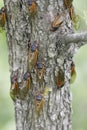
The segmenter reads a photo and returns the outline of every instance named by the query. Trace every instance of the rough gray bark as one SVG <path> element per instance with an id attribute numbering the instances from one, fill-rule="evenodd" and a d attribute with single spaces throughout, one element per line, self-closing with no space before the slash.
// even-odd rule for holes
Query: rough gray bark
<path id="1" fill-rule="evenodd" d="M 68 11 L 65 6 L 63 0 L 38 0 L 36 1 L 37 5 L 37 13 L 34 19 L 30 19 L 28 15 L 28 13 L 26 9 L 26 0 L 4 0 L 5 6 L 6 6 L 7 18 L 7 23 L 6 27 L 7 31 L 7 39 L 9 51 L 9 58 L 10 70 L 11 76 L 16 75 L 18 75 L 18 81 L 20 89 L 22 89 L 24 85 L 23 82 L 23 76 L 26 72 L 28 69 L 28 47 L 29 41 L 37 41 L 38 44 L 39 42 L 39 60 L 40 60 L 44 61 L 46 70 L 46 72 L 44 76 L 44 81 L 39 87 L 39 84 L 36 78 L 36 74 L 34 73 L 31 74 L 33 78 L 32 79 L 32 86 L 28 93 L 26 93 L 26 96 L 23 100 L 20 93 L 14 102 L 15 111 L 16 127 L 17 130 L 71 130 L 72 128 L 72 122 L 71 117 L 72 109 L 71 100 L 72 100 L 70 92 L 70 68 L 76 49 L 83 45 L 83 42 L 87 41 L 87 33 L 83 34 L 84 33 L 78 34 L 74 34 L 74 30 L 72 25 Z M 49 87 L 51 91 L 45 96 L 44 97 L 44 101 L 43 111 L 41 111 L 41 113 L 39 117 L 38 118 L 36 114 L 34 101 L 35 99 L 35 94 L 36 90 L 41 91 L 45 89 L 45 87 Z M 54 32 L 50 31 L 51 23 L 53 21 L 54 17 L 57 13 L 59 14 L 64 13 L 65 11 L 65 17 L 64 21 L 57 31 Z M 64 72 L 65 79 L 65 83 L 63 87 L 61 89 L 57 89 L 57 86 L 55 82 L 55 77 L 57 74 L 59 68 L 61 68 Z"/>

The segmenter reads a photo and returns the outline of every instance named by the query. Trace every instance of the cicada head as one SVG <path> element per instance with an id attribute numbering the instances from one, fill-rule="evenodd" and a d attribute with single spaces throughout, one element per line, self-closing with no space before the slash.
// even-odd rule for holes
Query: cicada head
<path id="1" fill-rule="evenodd" d="M 4 6 L 3 8 L 2 6 L 1 11 L 5 13 L 6 10 Z"/>
<path id="2" fill-rule="evenodd" d="M 40 83 L 40 81 L 43 81 L 45 71 L 45 67 L 43 62 L 37 62 L 37 77 Z"/>
<path id="3" fill-rule="evenodd" d="M 35 52 L 38 47 L 36 41 L 34 41 L 30 48 L 31 48 L 31 52 Z"/>
<path id="4" fill-rule="evenodd" d="M 43 62 L 37 62 L 37 69 L 41 70 L 42 68 L 43 70 L 44 64 Z"/>
<path id="5" fill-rule="evenodd" d="M 29 79 L 30 77 L 31 79 L 31 75 L 30 72 L 27 71 L 24 75 L 23 78 L 25 81 Z"/>
<path id="6" fill-rule="evenodd" d="M 42 100 L 43 96 L 41 94 L 37 94 L 39 95 L 36 95 L 36 100 L 40 102 Z"/>
<path id="7" fill-rule="evenodd" d="M 27 2 L 30 7 L 32 5 L 32 1 L 34 0 L 28 0 L 28 2 Z"/>
<path id="8" fill-rule="evenodd" d="M 64 83 L 65 83 L 65 79 L 63 70 L 61 69 L 60 68 L 56 77 L 56 82 L 58 89 L 62 87 L 63 87 Z"/>

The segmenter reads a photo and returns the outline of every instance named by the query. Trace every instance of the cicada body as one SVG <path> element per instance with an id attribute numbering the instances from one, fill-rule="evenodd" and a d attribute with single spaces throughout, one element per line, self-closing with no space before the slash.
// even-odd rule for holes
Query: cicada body
<path id="1" fill-rule="evenodd" d="M 24 81 L 24 88 L 28 89 L 27 90 L 27 92 L 30 88 L 31 84 L 31 74 L 28 72 L 27 71 L 24 75 L 23 79 Z"/>
<path id="2" fill-rule="evenodd" d="M 75 11 L 73 6 L 71 6 L 69 10 L 71 20 L 74 20 L 76 17 Z"/>
<path id="3" fill-rule="evenodd" d="M 28 58 L 29 64 L 29 71 L 31 71 L 36 64 L 37 63 L 38 55 L 38 48 L 36 42 L 35 42 L 30 46 Z"/>
<path id="4" fill-rule="evenodd" d="M 44 78 L 45 68 L 45 66 L 43 62 L 37 62 L 37 79 L 39 83 L 42 83 Z"/>
<path id="5" fill-rule="evenodd" d="M 10 95 L 13 100 L 15 100 L 15 96 L 18 94 L 19 90 L 19 85 L 17 79 L 17 77 L 15 76 L 11 78 L 11 82 Z"/>
<path id="6" fill-rule="evenodd" d="M 31 87 L 31 83 L 32 79 L 31 77 L 31 73 L 27 71 L 24 75 L 23 77 L 23 81 L 22 85 L 23 85 L 20 89 L 20 96 L 23 101 L 26 97 Z"/>
<path id="7" fill-rule="evenodd" d="M 35 98 L 35 109 L 38 116 L 40 116 L 40 114 L 43 109 L 44 101 L 44 97 L 42 93 L 36 93 Z"/>
<path id="8" fill-rule="evenodd" d="M 60 14 L 62 15 L 57 15 L 51 25 L 50 31 L 55 31 L 60 27 L 64 20 L 64 15 Z"/>
<path id="9" fill-rule="evenodd" d="M 3 15 L 4 23 L 5 25 L 6 21 L 6 11 L 5 7 L 2 7 L 1 10 Z"/>
<path id="10" fill-rule="evenodd" d="M 4 19 L 1 9 L 0 12 L 0 27 L 2 27 L 2 29 L 5 25 Z"/>
<path id="11" fill-rule="evenodd" d="M 27 6 L 28 10 L 29 17 L 30 16 L 35 16 L 37 9 L 36 2 L 33 0 L 28 0 Z"/>
<path id="12" fill-rule="evenodd" d="M 65 82 L 64 71 L 63 73 L 62 69 L 59 69 L 58 73 L 56 77 L 56 82 L 58 89 L 62 87 L 63 87 L 63 86 Z"/>
<path id="13" fill-rule="evenodd" d="M 5 27 L 6 21 L 6 17 L 5 8 L 3 6 L 0 11 L 0 25 L 1 27 Z"/>
<path id="14" fill-rule="evenodd" d="M 79 20 L 80 22 L 79 17 L 80 16 L 76 15 L 73 5 L 72 7 L 71 5 L 71 8 L 69 10 L 70 17 L 72 21 L 72 23 L 76 30 L 77 29 L 78 29 L 80 25 Z"/>
<path id="15" fill-rule="evenodd" d="M 66 8 L 70 8 L 72 5 L 73 0 L 64 0 L 64 1 Z"/>
<path id="16" fill-rule="evenodd" d="M 72 61 L 71 68 L 71 77 L 70 82 L 71 84 L 74 83 L 74 82 L 76 78 L 76 74 L 75 65 Z"/>

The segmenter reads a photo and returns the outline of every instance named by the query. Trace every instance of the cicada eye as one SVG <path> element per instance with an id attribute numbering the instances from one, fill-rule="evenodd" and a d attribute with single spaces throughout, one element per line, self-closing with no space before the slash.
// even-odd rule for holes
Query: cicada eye
<path id="1" fill-rule="evenodd" d="M 42 62 L 38 62 L 37 64 L 37 68 L 40 69 L 44 68 L 43 67 L 43 66 Z"/>
<path id="2" fill-rule="evenodd" d="M 31 76 L 29 72 L 26 72 L 23 77 L 24 80 L 26 80 Z"/>
<path id="3" fill-rule="evenodd" d="M 37 47 L 35 43 L 34 42 L 31 46 L 31 51 L 34 52 L 35 51 Z"/>
<path id="4" fill-rule="evenodd" d="M 28 5 L 32 5 L 32 0 L 28 0 Z"/>
<path id="5" fill-rule="evenodd" d="M 36 97 L 37 102 L 38 101 L 41 101 L 42 99 L 42 95 L 38 94 Z"/>

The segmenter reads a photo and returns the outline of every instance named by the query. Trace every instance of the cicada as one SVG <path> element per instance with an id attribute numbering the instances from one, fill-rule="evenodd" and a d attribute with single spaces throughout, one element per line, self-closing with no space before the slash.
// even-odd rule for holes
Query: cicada
<path id="1" fill-rule="evenodd" d="M 70 8 L 72 5 L 73 0 L 64 0 L 64 2 L 66 6 L 66 8 Z"/>
<path id="2" fill-rule="evenodd" d="M 28 59 L 29 67 L 29 71 L 31 71 L 36 64 L 37 63 L 38 55 L 38 46 L 35 40 L 31 46 L 30 46 L 29 50 Z"/>
<path id="3" fill-rule="evenodd" d="M 73 6 L 71 6 L 69 10 L 70 17 L 72 21 L 72 23 L 76 30 L 77 29 L 78 29 L 80 25 L 79 20 L 80 22 L 79 17 L 80 16 L 76 15 L 76 14 Z"/>
<path id="4" fill-rule="evenodd" d="M 58 15 L 57 15 L 51 25 L 50 31 L 55 31 L 60 27 L 64 20 L 64 15 L 62 14 Z"/>
<path id="5" fill-rule="evenodd" d="M 19 86 L 17 78 L 17 76 L 13 76 L 11 79 L 11 86 L 10 91 L 10 95 L 13 100 L 15 100 L 16 95 L 19 93 Z"/>
<path id="6" fill-rule="evenodd" d="M 39 83 L 43 83 L 42 82 L 44 78 L 45 71 L 45 67 L 44 62 L 37 62 L 37 79 Z"/>
<path id="7" fill-rule="evenodd" d="M 65 83 L 65 79 L 63 70 L 61 69 L 59 69 L 59 70 L 56 77 L 56 82 L 58 89 L 62 87 L 63 87 L 64 83 Z"/>
<path id="8" fill-rule="evenodd" d="M 24 75 L 23 78 L 22 87 L 20 89 L 20 96 L 23 101 L 26 97 L 31 87 L 31 82 L 32 80 L 31 73 L 27 71 Z"/>
<path id="9" fill-rule="evenodd" d="M 71 84 L 74 83 L 74 82 L 76 78 L 76 74 L 75 65 L 72 61 L 71 66 L 71 70 L 70 68 L 71 73 L 71 77 L 70 82 Z"/>
<path id="10" fill-rule="evenodd" d="M 35 109 L 38 116 L 40 116 L 40 114 L 43 109 L 44 101 L 44 97 L 43 93 L 40 92 L 36 92 L 35 99 Z"/>
<path id="11" fill-rule="evenodd" d="M 31 84 L 31 76 L 30 72 L 27 71 L 24 75 L 23 77 L 24 83 L 24 88 L 28 89 L 27 90 L 27 92 L 30 88 Z"/>
<path id="12" fill-rule="evenodd" d="M 37 9 L 37 8 L 35 0 L 28 0 L 27 5 L 28 12 L 29 16 L 35 16 Z"/>
<path id="13" fill-rule="evenodd" d="M 3 29 L 5 27 L 6 21 L 6 15 L 5 8 L 3 6 L 0 11 L 0 25 Z"/>

